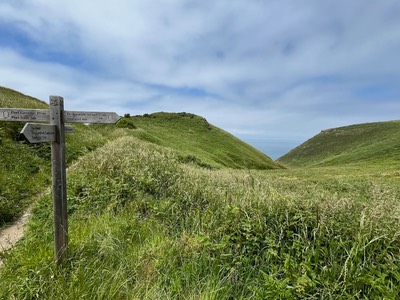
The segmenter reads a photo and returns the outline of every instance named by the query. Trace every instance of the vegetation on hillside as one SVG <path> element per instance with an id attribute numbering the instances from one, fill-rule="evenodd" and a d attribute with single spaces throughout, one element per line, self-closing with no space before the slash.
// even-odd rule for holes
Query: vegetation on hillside
<path id="1" fill-rule="evenodd" d="M 115 125 L 92 125 L 74 124 L 75 133 L 66 135 L 67 145 L 67 161 L 68 165 L 80 157 L 103 145 L 108 141 L 124 136 L 135 136 L 142 140 L 169 147 L 178 151 L 180 160 L 185 163 L 195 164 L 207 168 L 219 168 L 223 167 L 242 168 L 256 168 L 260 169 L 279 168 L 270 158 L 226 132 L 210 124 L 203 118 L 187 113 L 157 113 L 140 117 L 128 117 L 121 120 Z M 0 227 L 18 217 L 31 201 L 32 196 L 36 195 L 49 186 L 51 178 L 50 143 L 32 145 L 26 142 L 20 132 L 25 123 L 19 122 L 0 122 L 0 164 L 2 168 L 0 175 Z M 26 108 L 43 109 L 49 107 L 46 103 L 6 88 L 0 87 L 0 107 Z"/>
<path id="2" fill-rule="evenodd" d="M 42 101 L 27 95 L 25 95 L 17 91 L 0 86 L 0 108 L 22 108 L 39 109 L 43 109 L 48 108 L 48 105 Z"/>
<path id="3" fill-rule="evenodd" d="M 181 153 L 181 158 L 183 161 L 199 163 L 205 166 L 220 168 L 221 167 L 256 169 L 277 169 L 282 167 L 273 161 L 263 153 L 257 150 L 230 134 L 208 123 L 206 119 L 196 115 L 188 113 L 171 113 L 159 112 L 161 113 L 146 114 L 142 116 L 134 116 L 120 121 L 128 128 L 136 128 L 130 133 L 134 136 L 140 139 L 177 150 Z"/>
<path id="4" fill-rule="evenodd" d="M 36 203 L 24 238 L 11 250 L 0 254 L 5 265 L 0 271 L 0 299 L 400 299 L 400 185 L 400 163 L 396 156 L 396 121 L 376 127 L 363 125 L 327 131 L 302 150 L 308 155 L 292 157 L 293 165 L 315 165 L 320 167 L 286 170 L 255 170 L 278 168 L 270 159 L 199 117 L 188 113 L 157 113 L 132 117 L 128 115 L 115 125 L 74 125 L 75 133 L 67 136 L 69 241 L 68 260 L 58 268 L 54 263 L 52 202 L 50 193 L 42 193 Z M 0 123 L 0 223 L 15 217 L 31 199 L 30 195 L 41 192 L 50 185 L 49 144 L 29 145 L 21 140 L 18 133 L 23 124 Z M 347 164 L 358 155 L 363 155 L 360 164 Z M 1 91 L 21 97 L 26 97 L 3 88 Z M 340 166 L 321 167 L 321 165 L 339 162 Z M 334 136 L 342 136 L 338 146 Z"/>
<path id="5" fill-rule="evenodd" d="M 0 175 L 0 226 L 11 222 L 21 215 L 25 208 L 32 203 L 35 196 L 51 185 L 51 152 L 49 143 L 39 144 L 29 144 L 20 133 L 26 122 L 4 122 L 0 121 L 0 164 L 1 168 Z M 67 135 L 67 160 L 69 164 L 80 156 L 88 152 L 105 143 L 106 139 L 99 133 L 86 125 L 74 125 L 75 130 L 75 134 Z M 49 106 L 44 102 L 10 89 L 0 87 L 0 108 L 16 108 L 45 109 Z"/>
<path id="6" fill-rule="evenodd" d="M 50 197 L 43 197 L 36 206 L 25 239 L 12 251 L 4 255 L 5 267 L 0 273 L 0 298 L 15 299 L 215 299 L 395 299 L 400 296 L 400 223 L 398 169 L 384 170 L 323 169 L 271 172 L 227 169 L 211 170 L 194 165 L 183 164 L 175 151 L 130 137 L 121 137 L 84 156 L 70 167 L 68 181 L 69 186 L 70 246 L 68 260 L 60 269 L 53 265 L 52 209 Z"/>
<path id="7" fill-rule="evenodd" d="M 0 122 L 0 164 L 1 168 L 0 175 L 0 227 L 5 223 L 12 221 L 15 217 L 21 214 L 24 209 L 31 201 L 32 196 L 40 191 L 49 184 L 47 174 L 50 170 L 45 158 L 43 147 L 39 146 L 28 147 L 22 143 L 19 133 L 24 123 L 14 122 Z M 47 107 L 45 103 L 38 100 L 6 88 L 0 86 L 0 107 L 5 108 L 21 108 L 19 107 L 39 109 Z"/>
<path id="8" fill-rule="evenodd" d="M 361 124 L 325 130 L 294 149 L 277 160 L 279 162 L 291 167 L 310 166 L 344 165 L 347 164 L 398 164 L 400 161 L 400 121 L 391 121 L 389 122 L 382 122 Z"/>

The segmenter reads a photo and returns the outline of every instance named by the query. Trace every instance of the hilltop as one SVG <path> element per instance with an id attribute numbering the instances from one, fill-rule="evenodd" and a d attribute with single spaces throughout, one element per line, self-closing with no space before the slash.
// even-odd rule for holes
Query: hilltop
<path id="1" fill-rule="evenodd" d="M 205 118 L 189 113 L 169 113 L 161 112 L 131 117 L 122 121 L 120 126 L 125 123 L 127 127 L 137 127 L 131 134 L 140 139 L 171 148 L 180 151 L 183 161 L 198 163 L 203 166 L 236 168 L 255 169 L 275 169 L 282 168 L 263 153 L 249 145 L 227 132 L 207 122 Z"/>
<path id="2" fill-rule="evenodd" d="M 389 121 L 387 122 L 380 122 L 360 124 L 323 130 L 318 134 L 278 159 L 277 161 L 285 165 L 293 167 L 312 166 L 346 165 L 349 164 L 392 164 L 400 162 L 400 121 Z"/>

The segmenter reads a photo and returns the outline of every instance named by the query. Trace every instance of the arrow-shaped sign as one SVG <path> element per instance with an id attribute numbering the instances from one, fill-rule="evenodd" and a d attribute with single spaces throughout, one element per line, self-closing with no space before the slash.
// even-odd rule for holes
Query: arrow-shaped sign
<path id="1" fill-rule="evenodd" d="M 42 124 L 35 124 L 27 123 L 24 127 L 21 132 L 26 138 L 30 143 L 34 143 L 51 142 L 56 140 L 56 126 L 54 125 Z M 74 131 L 73 127 L 67 126 L 65 126 L 65 132 L 67 133 L 71 133 Z"/>
<path id="2" fill-rule="evenodd" d="M 74 111 L 64 111 L 64 122 L 67 123 L 104 123 L 113 124 L 117 122 L 120 118 L 115 112 L 96 112 Z"/>
<path id="3" fill-rule="evenodd" d="M 0 121 L 8 121 L 31 122 L 50 122 L 50 114 L 49 110 L 43 109 L 26 109 L 6 108 L 4 109 L 0 109 Z M 117 122 L 120 118 L 115 112 L 96 112 L 74 111 L 64 111 L 64 123 L 104 123 L 113 124 Z"/>

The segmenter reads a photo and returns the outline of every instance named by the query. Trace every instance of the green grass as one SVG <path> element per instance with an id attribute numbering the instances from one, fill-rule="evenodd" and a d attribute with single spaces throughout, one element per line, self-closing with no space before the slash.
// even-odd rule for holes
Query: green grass
<path id="1" fill-rule="evenodd" d="M 59 269 L 53 265 L 52 216 L 51 200 L 47 195 L 36 204 L 26 236 L 14 250 L 4 254 L 5 267 L 0 273 L 0 298 L 11 299 L 180 299 L 384 299 L 397 299 L 400 295 L 400 251 L 399 168 L 385 169 L 376 167 L 354 170 L 350 168 L 332 168 L 264 171 L 227 169 L 211 170 L 182 162 L 175 151 L 130 137 L 122 137 L 84 156 L 71 166 L 68 173 L 70 238 L 69 260 Z"/>
<path id="2" fill-rule="evenodd" d="M 130 134 L 142 140 L 147 141 L 174 149 L 180 152 L 182 161 L 187 162 L 191 162 L 205 166 L 217 168 L 225 167 L 251 169 L 276 169 L 282 167 L 265 155 L 227 132 L 220 129 L 208 123 L 204 118 L 188 113 L 167 113 L 162 112 L 148 115 L 126 118 L 120 121 L 123 126 L 130 129 Z"/>
<path id="3" fill-rule="evenodd" d="M 74 124 L 75 133 L 67 135 L 66 140 L 68 165 L 79 158 L 110 141 L 123 136 L 134 136 L 142 140 L 169 147 L 179 152 L 179 158 L 181 162 L 198 165 L 207 168 L 219 168 L 223 167 L 267 169 L 281 167 L 264 154 L 248 145 L 226 132 L 210 124 L 203 118 L 187 113 L 172 114 L 164 113 L 158 113 L 140 117 L 124 118 L 115 125 L 92 125 Z M 49 185 L 51 179 L 50 164 L 50 144 L 31 145 L 26 142 L 20 133 L 25 123 L 19 122 L 0 122 L 0 160 L 1 166 L 5 166 L 0 174 L 0 227 L 15 220 L 29 203 L 31 198 Z M 6 107 L 43 109 L 49 106 L 44 102 L 0 86 L 0 107 Z"/>
<path id="4" fill-rule="evenodd" d="M 37 99 L 21 93 L 17 91 L 0 86 L 0 108 L 20 108 L 41 109 L 45 109 L 49 106 L 44 102 Z"/>
<path id="5" fill-rule="evenodd" d="M 276 168 L 266 158 L 226 133 L 210 125 L 203 118 L 189 114 L 158 114 L 127 118 L 114 126 L 98 125 L 93 126 L 75 125 L 75 133 L 68 136 L 68 183 L 69 249 L 67 262 L 57 268 L 53 261 L 53 214 L 51 194 L 45 194 L 36 202 L 24 238 L 11 250 L 0 254 L 5 265 L 0 271 L 0 299 L 398 299 L 400 295 L 400 185 L 400 163 L 390 155 L 382 156 L 371 163 L 347 163 L 309 168 L 257 170 L 245 168 Z M 29 195 L 39 192 L 49 186 L 49 145 L 30 146 L 4 132 L 10 127 L 0 124 L 2 141 L 0 148 L 3 169 L 0 178 L 1 195 L 5 195 L 14 217 L 16 212 L 8 197 L 17 197 L 22 208 L 30 199 Z M 29 182 L 25 196 L 19 192 Z M 240 158 L 234 158 L 235 153 L 244 153 Z M 354 133 L 347 144 L 356 138 Z M 373 138 L 373 129 L 367 135 Z"/>
<path id="6" fill-rule="evenodd" d="M 392 121 L 388 122 L 382 122 L 361 124 L 331 129 L 323 131 L 278 159 L 278 162 L 292 167 L 311 166 L 343 165 L 348 164 L 397 164 L 400 160 L 400 121 Z"/>
<path id="7" fill-rule="evenodd" d="M 32 197 L 39 192 L 50 183 L 49 178 L 46 174 L 50 173 L 50 166 L 47 160 L 44 147 L 40 146 L 34 146 L 30 147 L 22 143 L 19 133 L 24 123 L 14 122 L 0 122 L 0 164 L 1 168 L 0 177 L 0 226 L 14 220 L 16 216 L 19 216 L 30 202 Z M 0 87 L 0 107 L 17 108 L 23 107 L 36 109 L 47 107 L 45 103 L 38 100 L 6 88 Z"/>

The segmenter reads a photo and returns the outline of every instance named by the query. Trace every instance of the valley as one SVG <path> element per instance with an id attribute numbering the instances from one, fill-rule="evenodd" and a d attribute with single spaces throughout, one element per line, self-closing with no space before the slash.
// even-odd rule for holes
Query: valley
<path id="1" fill-rule="evenodd" d="M 115 125 L 74 126 L 76 132 L 68 137 L 68 209 L 70 232 L 70 247 L 67 261 L 58 268 L 53 261 L 52 197 L 45 193 L 35 201 L 25 235 L 14 248 L 0 254 L 4 264 L 0 272 L 0 299 L 76 299 L 83 298 L 108 299 L 397 299 L 400 294 L 400 162 L 397 153 L 395 133 L 398 122 L 380 125 L 359 125 L 346 129 L 335 129 L 312 139 L 276 162 L 227 133 L 208 123 L 204 118 L 187 113 L 157 113 L 144 116 L 127 116 Z M 1 213 L 3 224 L 14 221 L 32 201 L 30 195 L 39 193 L 49 186 L 49 168 L 48 145 L 31 146 L 18 139 L 19 128 L 1 124 Z M 351 138 L 340 139 L 341 145 L 337 147 L 336 137 L 351 134 Z M 383 136 L 393 138 L 392 144 L 383 141 Z"/>

